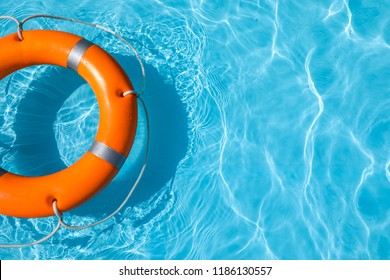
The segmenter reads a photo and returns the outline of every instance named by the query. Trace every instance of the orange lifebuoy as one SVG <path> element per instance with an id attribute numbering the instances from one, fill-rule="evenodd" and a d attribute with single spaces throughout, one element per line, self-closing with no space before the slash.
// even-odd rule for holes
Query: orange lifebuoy
<path id="1" fill-rule="evenodd" d="M 0 39 L 0 79 L 24 67 L 42 64 L 50 64 L 70 68 L 76 71 L 89 83 L 96 95 L 100 112 L 100 121 L 95 141 L 88 152 L 72 165 L 65 169 L 49 175 L 34 177 L 29 177 L 13 174 L 0 168 L 0 213 L 5 215 L 28 218 L 49 216 L 54 214 L 52 204 L 56 200 L 58 211 L 63 212 L 69 210 L 81 204 L 93 196 L 107 185 L 114 178 L 130 151 L 134 140 L 138 118 L 136 96 L 132 94 L 122 96 L 126 92 L 133 92 L 133 87 L 125 72 L 115 60 L 104 50 L 79 36 L 59 31 L 39 30 L 22 31 L 24 39 L 21 41 L 16 33 L 7 36 Z"/>

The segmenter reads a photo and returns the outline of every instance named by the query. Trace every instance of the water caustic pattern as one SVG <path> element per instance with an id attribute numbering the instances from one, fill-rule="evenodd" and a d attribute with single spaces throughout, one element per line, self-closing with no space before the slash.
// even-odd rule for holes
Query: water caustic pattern
<path id="1" fill-rule="evenodd" d="M 22 18 L 33 13 L 49 13 L 96 22 L 114 29 L 134 44 L 146 64 L 148 82 L 145 98 L 151 117 L 151 155 L 145 176 L 127 207 L 112 220 L 95 228 L 79 231 L 61 230 L 53 239 L 41 245 L 22 249 L 0 249 L 0 258 L 9 259 L 390 259 L 390 253 L 390 21 L 389 1 L 334 0 L 330 1 L 194 1 L 71 1 L 63 4 L 53 1 L 14 1 L 12 5 L 0 3 L 1 14 L 10 14 Z M 96 100 L 89 86 L 71 71 L 49 66 L 27 68 L 2 80 L 0 97 L 1 168 L 25 175 L 39 175 L 57 171 L 73 163 L 88 149 L 93 140 L 99 116 Z M 136 140 L 129 160 L 110 186 L 91 201 L 64 216 L 66 220 L 78 224 L 88 223 L 115 209 L 134 180 L 141 165 L 145 138 L 145 118 L 141 113 Z M 119 43 L 95 30 L 57 21 L 38 20 L 25 28 L 59 28 L 80 34 L 108 49 L 128 71 L 137 88 L 141 78 L 134 59 Z M 32 241 L 49 232 L 56 224 L 55 218 L 25 220 L 1 216 L 0 242 Z M 1 23 L 2 35 L 14 31 L 14 24 L 5 21 Z"/>

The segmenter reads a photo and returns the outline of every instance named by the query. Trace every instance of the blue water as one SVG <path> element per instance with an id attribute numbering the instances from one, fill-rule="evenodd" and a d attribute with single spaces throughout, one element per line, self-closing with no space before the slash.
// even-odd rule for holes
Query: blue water
<path id="1" fill-rule="evenodd" d="M 112 28 L 133 43 L 146 65 L 147 89 L 144 96 L 151 118 L 151 148 L 149 164 L 144 177 L 125 209 L 109 222 L 88 230 L 74 231 L 64 229 L 44 244 L 22 249 L 0 249 L 0 259 L 390 259 L 390 2 L 382 0 L 289 1 L 285 0 L 233 1 L 151 1 L 117 1 L 72 0 L 68 1 L 1 1 L 0 14 L 13 15 L 21 19 L 34 13 L 46 13 L 82 19 Z M 87 150 L 93 141 L 99 118 L 97 103 L 91 88 L 72 71 L 51 66 L 40 66 L 21 70 L 0 82 L 0 167 L 25 176 L 48 174 L 69 166 Z M 141 112 L 136 140 L 130 157 L 118 176 L 108 188 L 81 207 L 65 214 L 65 220 L 78 224 L 91 222 L 114 210 L 133 183 L 142 164 L 146 133 L 145 117 Z M 78 25 L 50 20 L 37 20 L 27 24 L 25 29 L 45 28 L 66 30 L 84 36 L 105 48 L 116 57 L 128 72 L 137 89 L 140 84 L 140 72 L 135 59 L 122 44 L 98 31 Z M 27 242 L 40 238 L 54 228 L 57 219 L 17 219 L 0 215 L 0 243 Z M 1 36 L 16 31 L 13 22 L 1 21 Z"/>

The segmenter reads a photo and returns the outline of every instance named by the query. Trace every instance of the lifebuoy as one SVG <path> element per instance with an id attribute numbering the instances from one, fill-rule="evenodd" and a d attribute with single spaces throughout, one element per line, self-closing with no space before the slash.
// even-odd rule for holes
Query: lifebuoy
<path id="1" fill-rule="evenodd" d="M 57 65 L 75 70 L 89 83 L 96 95 L 100 112 L 100 118 L 97 134 L 90 150 L 81 157 L 77 162 L 65 169 L 52 174 L 34 177 L 29 177 L 13 174 L 0 168 L 0 213 L 9 216 L 29 218 L 49 216 L 54 214 L 52 204 L 56 201 L 59 212 L 65 212 L 85 202 L 106 186 L 115 176 L 124 162 L 130 151 L 134 140 L 137 124 L 137 97 L 133 94 L 122 96 L 126 92 L 134 92 L 131 82 L 124 71 L 111 55 L 96 45 L 81 37 L 66 32 L 45 30 L 22 31 L 24 39 L 20 40 L 17 33 L 9 35 L 0 39 L 0 79 L 22 68 L 34 65 L 45 64 Z"/>

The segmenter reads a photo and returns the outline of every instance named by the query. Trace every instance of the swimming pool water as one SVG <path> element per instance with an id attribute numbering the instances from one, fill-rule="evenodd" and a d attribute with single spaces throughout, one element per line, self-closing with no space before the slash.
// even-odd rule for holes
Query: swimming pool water
<path id="1" fill-rule="evenodd" d="M 55 237 L 41 245 L 20 249 L 0 249 L 0 259 L 390 259 L 390 26 L 390 5 L 388 1 L 371 0 L 291 1 L 284 0 L 192 1 L 113 1 L 1 1 L 0 14 L 21 18 L 38 13 L 53 14 L 95 22 L 113 29 L 133 43 L 146 65 L 147 89 L 144 96 L 151 118 L 151 145 L 149 165 L 142 181 L 125 209 L 112 220 L 95 228 L 79 231 L 61 229 Z M 89 86 L 72 71 L 49 65 L 21 70 L 0 82 L 0 167 L 24 175 L 41 175 L 61 170 L 79 158 L 91 146 L 99 119 L 96 100 Z M 90 202 L 64 216 L 67 221 L 79 224 L 88 223 L 114 210 L 131 186 L 140 169 L 145 148 L 145 117 L 141 112 L 136 140 L 130 157 L 114 182 Z M 42 28 L 61 29 L 82 35 L 110 51 L 126 69 L 137 88 L 140 83 L 140 72 L 135 60 L 125 47 L 108 35 L 84 26 L 52 20 L 37 20 L 26 25 L 25 29 Z M 27 242 L 41 237 L 55 227 L 56 219 L 17 219 L 0 215 L 0 243 Z M 1 36 L 16 31 L 13 22 L 1 21 Z"/>

